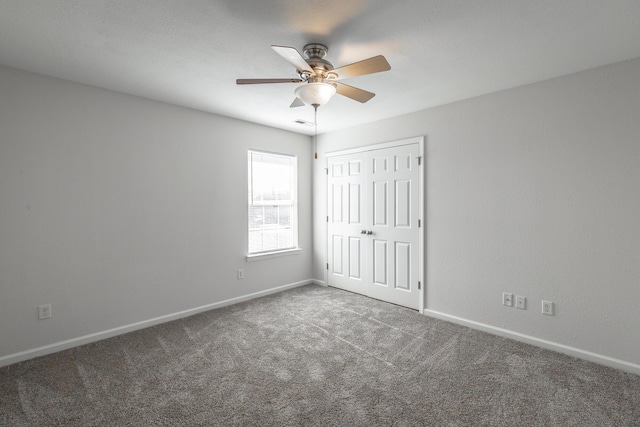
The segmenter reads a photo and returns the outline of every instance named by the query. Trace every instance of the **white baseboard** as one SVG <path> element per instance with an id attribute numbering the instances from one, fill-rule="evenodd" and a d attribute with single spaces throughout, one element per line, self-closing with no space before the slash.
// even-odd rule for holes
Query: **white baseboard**
<path id="1" fill-rule="evenodd" d="M 315 279 L 306 280 L 272 288 L 265 290 L 186 310 L 127 325 L 79 337 L 63 341 L 5 356 L 0 357 L 0 367 L 7 366 L 15 363 L 64 350 L 98 341 L 126 333 L 194 315 L 203 312 L 231 305 L 306 285 L 316 283 Z"/>
<path id="2" fill-rule="evenodd" d="M 545 340 L 531 336 L 481 323 L 462 318 L 431 310 L 425 309 L 422 313 L 428 316 L 447 321 L 500 336 L 529 344 L 599 364 L 618 369 L 638 375 L 640 375 L 640 365 L 598 354 L 584 350 Z"/>
<path id="3" fill-rule="evenodd" d="M 328 287 L 328 285 L 325 281 L 317 279 L 312 279 L 312 283 L 318 285 L 326 287 Z"/>

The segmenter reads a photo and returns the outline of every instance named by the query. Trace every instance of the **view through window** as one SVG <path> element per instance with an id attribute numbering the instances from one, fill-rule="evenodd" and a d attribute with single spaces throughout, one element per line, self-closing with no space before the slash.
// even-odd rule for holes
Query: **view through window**
<path id="1" fill-rule="evenodd" d="M 297 177 L 297 162 L 295 156 L 255 151 L 250 150 L 248 154 L 248 169 L 249 173 L 248 200 L 249 204 L 248 219 L 248 254 L 257 254 L 297 248 L 297 191 L 296 187 Z"/>

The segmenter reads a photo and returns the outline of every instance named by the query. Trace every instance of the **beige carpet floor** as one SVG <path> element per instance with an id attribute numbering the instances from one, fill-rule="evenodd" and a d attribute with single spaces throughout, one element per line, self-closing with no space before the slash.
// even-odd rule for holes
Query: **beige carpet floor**
<path id="1" fill-rule="evenodd" d="M 0 426 L 370 426 L 640 426 L 640 377 L 424 316 L 414 311 L 339 290 L 310 285 L 16 364 L 0 369 Z"/>

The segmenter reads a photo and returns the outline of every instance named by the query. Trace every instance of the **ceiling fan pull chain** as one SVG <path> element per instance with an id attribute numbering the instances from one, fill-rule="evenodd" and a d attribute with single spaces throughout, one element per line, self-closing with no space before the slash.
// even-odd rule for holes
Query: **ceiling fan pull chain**
<path id="1" fill-rule="evenodd" d="M 313 105 L 314 109 L 314 155 L 314 159 L 318 159 L 317 150 L 317 112 L 318 106 L 319 105 L 315 104 Z"/>

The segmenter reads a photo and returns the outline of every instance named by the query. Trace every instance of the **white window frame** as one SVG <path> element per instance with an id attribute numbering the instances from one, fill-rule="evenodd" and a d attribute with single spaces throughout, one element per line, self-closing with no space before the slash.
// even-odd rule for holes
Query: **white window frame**
<path id="1" fill-rule="evenodd" d="M 248 169 L 247 174 L 248 178 L 247 219 L 247 261 L 297 253 L 300 252 L 298 237 L 298 198 L 297 187 L 298 167 L 297 156 L 292 154 L 280 153 L 254 149 L 249 149 L 247 155 L 248 159 L 247 164 Z M 292 199 L 290 203 L 279 201 L 266 201 L 262 203 L 254 201 L 253 186 L 253 164 L 252 153 L 267 155 L 279 156 L 293 160 L 293 166 L 290 192 Z M 291 206 L 290 214 L 291 222 L 290 226 L 292 243 L 291 247 L 286 247 L 253 252 L 249 252 L 252 229 L 250 227 L 250 220 L 249 211 L 252 206 L 259 206 L 261 205 L 266 207 L 271 206 L 279 206 L 286 205 Z"/>

